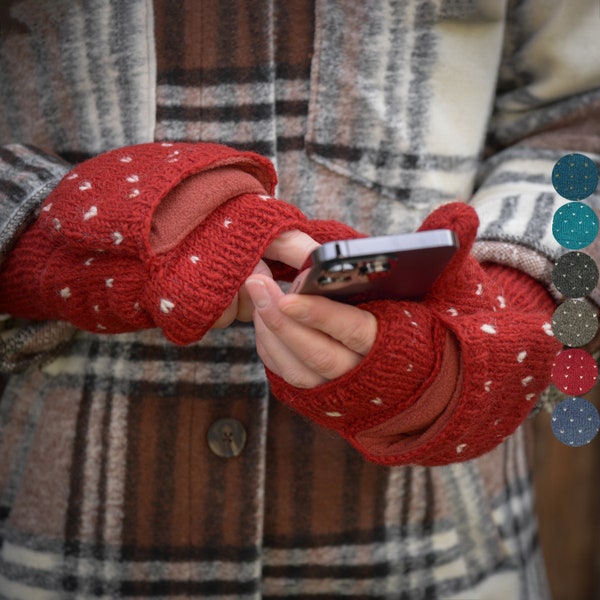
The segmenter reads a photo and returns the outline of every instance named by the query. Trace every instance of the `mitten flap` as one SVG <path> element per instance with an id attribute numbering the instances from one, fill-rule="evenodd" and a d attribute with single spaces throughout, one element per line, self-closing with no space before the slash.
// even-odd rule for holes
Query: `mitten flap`
<path id="1" fill-rule="evenodd" d="M 225 167 L 234 168 L 249 175 L 254 185 L 234 191 L 273 193 L 277 180 L 272 164 L 265 158 L 250 152 L 242 152 L 217 144 L 165 143 L 149 143 L 112 150 L 83 162 L 67 174 L 43 204 L 39 226 L 45 226 L 63 239 L 63 243 L 86 246 L 97 250 L 134 255 L 146 259 L 154 254 L 150 236 L 155 212 L 168 193 L 184 180 L 193 175 Z M 207 196 L 199 195 L 193 217 L 198 223 L 213 210 L 216 202 L 223 202 L 229 198 L 215 193 L 213 188 Z"/>

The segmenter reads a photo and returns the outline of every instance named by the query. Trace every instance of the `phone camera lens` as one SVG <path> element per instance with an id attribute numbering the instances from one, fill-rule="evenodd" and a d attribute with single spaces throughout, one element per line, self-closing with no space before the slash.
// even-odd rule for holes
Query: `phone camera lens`
<path id="1" fill-rule="evenodd" d="M 351 281 L 356 268 L 355 264 L 348 262 L 341 263 L 337 263 L 330 266 L 325 270 L 323 270 L 321 275 L 318 279 L 319 286 L 329 286 L 335 284 L 342 284 Z"/>
<path id="2" fill-rule="evenodd" d="M 331 276 L 327 275 L 323 275 L 318 278 L 318 282 L 320 286 L 326 286 L 348 282 L 352 280 L 352 276 L 349 274 L 343 274 L 345 273 L 337 274 L 333 273 Z"/>
<path id="3" fill-rule="evenodd" d="M 391 269 L 391 265 L 389 261 L 385 260 L 377 260 L 363 263 L 359 268 L 359 273 L 362 275 L 367 275 L 386 272 Z"/>
<path id="4" fill-rule="evenodd" d="M 331 266 L 327 268 L 327 272 L 332 273 L 341 273 L 350 272 L 355 269 L 355 264 L 347 262 L 345 263 L 338 263 Z"/>

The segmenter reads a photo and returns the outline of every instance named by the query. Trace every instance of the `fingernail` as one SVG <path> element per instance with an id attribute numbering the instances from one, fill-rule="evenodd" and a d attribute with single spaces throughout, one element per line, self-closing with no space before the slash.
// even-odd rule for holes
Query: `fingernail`
<path id="1" fill-rule="evenodd" d="M 262 281 L 255 279 L 248 279 L 246 282 L 247 289 L 253 303 L 258 309 L 266 308 L 270 303 L 270 296 L 266 286 Z"/>

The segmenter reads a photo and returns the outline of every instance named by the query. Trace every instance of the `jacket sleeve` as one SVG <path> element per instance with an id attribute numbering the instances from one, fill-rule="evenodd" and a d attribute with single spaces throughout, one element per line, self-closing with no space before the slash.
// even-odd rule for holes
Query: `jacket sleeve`
<path id="1" fill-rule="evenodd" d="M 0 265 L 14 246 L 20 235 L 33 222 L 42 203 L 70 168 L 68 164 L 54 156 L 34 147 L 16 144 L 0 147 Z M 0 327 L 0 373 L 22 370 L 34 362 L 42 360 L 55 352 L 70 339 L 76 329 L 69 324 L 59 321 L 17 321 L 5 317 Z"/>
<path id="2" fill-rule="evenodd" d="M 554 263 L 566 250 L 559 245 L 552 235 L 552 218 L 560 206 L 569 202 L 558 194 L 552 185 L 551 176 L 554 165 L 564 155 L 575 152 L 584 154 L 600 165 L 600 48 L 596 42 L 598 30 L 598 3 L 593 0 L 558 0 L 549 7 L 547 1 L 530 0 L 512 6 L 507 23 L 505 50 L 499 72 L 498 91 L 489 131 L 488 157 L 479 172 L 477 189 L 471 201 L 482 222 L 473 254 L 481 261 L 491 261 L 516 268 L 528 274 L 545 287 L 558 302 L 562 298 L 550 283 Z M 598 191 L 584 201 L 598 213 L 600 195 Z M 600 258 L 597 241 L 584 250 L 596 259 Z M 596 288 L 588 299 L 600 307 L 600 291 Z"/>
<path id="3" fill-rule="evenodd" d="M 48 195 L 69 170 L 69 165 L 62 160 L 33 147 L 16 144 L 0 147 L 0 261 L 4 259 L 18 237 L 35 218 L 38 209 Z"/>

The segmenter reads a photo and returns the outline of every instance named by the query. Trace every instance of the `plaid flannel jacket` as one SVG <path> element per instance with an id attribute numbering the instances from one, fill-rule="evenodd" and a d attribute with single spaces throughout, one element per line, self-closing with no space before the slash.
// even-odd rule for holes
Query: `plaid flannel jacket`
<path id="1" fill-rule="evenodd" d="M 552 165 L 569 150 L 598 154 L 600 53 L 595 38 L 595 1 L 426 0 L 347 3 L 336 0 L 121 1 L 61 0 L 52 3 L 12 0 L 0 12 L 0 245 L 4 256 L 41 201 L 75 161 L 117 146 L 153 140 L 215 141 L 261 152 L 275 161 L 280 177 L 278 196 L 297 203 L 311 218 L 335 218 L 368 233 L 411 231 L 439 202 L 458 197 L 474 203 L 482 221 L 476 255 L 521 268 L 549 287 L 551 267 L 560 250 L 550 234 L 551 216 L 562 202 L 549 182 Z M 272 400 L 248 325 L 212 332 L 191 347 L 175 347 L 154 331 L 114 336 L 84 334 L 63 323 L 23 324 L 5 321 L 0 356 L 4 371 L 0 411 L 0 598 L 326 598 L 547 598 L 547 591 L 537 538 L 530 476 L 523 429 L 481 459 L 439 468 L 412 466 L 385 468 L 370 464 L 340 440 Z M 216 457 L 205 442 L 210 425 L 222 417 L 238 419 L 247 431 L 247 444 L 237 458 Z"/>

